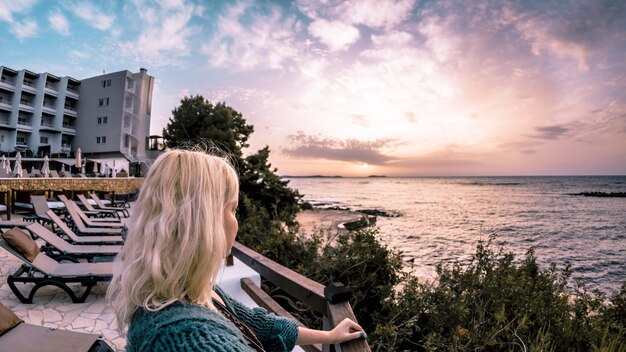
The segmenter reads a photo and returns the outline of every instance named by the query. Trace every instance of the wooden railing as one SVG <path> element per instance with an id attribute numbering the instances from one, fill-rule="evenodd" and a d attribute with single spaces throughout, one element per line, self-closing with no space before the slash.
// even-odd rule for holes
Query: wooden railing
<path id="1" fill-rule="evenodd" d="M 330 330 L 340 323 L 344 318 L 349 318 L 356 322 L 357 320 L 348 301 L 337 302 L 333 299 L 327 299 L 324 294 L 325 287 L 321 284 L 291 270 L 271 260 L 239 243 L 235 243 L 232 250 L 233 255 L 258 273 L 265 279 L 277 286 L 296 299 L 323 315 L 323 330 Z M 281 316 L 291 316 L 281 307 L 268 295 L 249 280 L 242 279 L 242 287 L 257 304 Z M 307 351 L 323 351 L 358 352 L 371 351 L 365 339 L 357 339 L 348 342 L 332 346 L 326 345 L 300 346 Z"/>

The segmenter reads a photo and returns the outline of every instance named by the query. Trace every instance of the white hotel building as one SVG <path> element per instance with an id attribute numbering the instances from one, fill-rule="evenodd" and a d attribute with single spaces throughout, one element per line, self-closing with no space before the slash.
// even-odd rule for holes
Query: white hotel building
<path id="1" fill-rule="evenodd" d="M 142 68 L 137 74 L 126 70 L 79 80 L 69 77 L 61 77 L 46 73 L 35 73 L 24 69 L 18 70 L 0 65 L 0 155 L 19 151 L 23 154 L 62 156 L 75 152 L 79 147 L 85 157 L 92 159 L 108 159 L 123 158 L 131 162 L 146 161 L 146 143 L 149 135 L 151 108 L 154 78 L 147 74 L 147 70 Z"/>

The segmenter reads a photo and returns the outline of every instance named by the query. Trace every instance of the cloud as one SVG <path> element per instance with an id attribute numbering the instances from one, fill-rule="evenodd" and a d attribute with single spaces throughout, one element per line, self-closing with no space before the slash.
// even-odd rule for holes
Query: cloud
<path id="1" fill-rule="evenodd" d="M 299 0 L 296 4 L 301 12 L 311 18 L 316 19 L 338 20 L 351 25 L 362 25 L 378 29 L 394 27 L 409 18 L 415 3 L 414 0 L 333 0 L 321 2 L 316 0 Z"/>
<path id="2" fill-rule="evenodd" d="M 606 60 L 600 49 L 613 47 L 624 40 L 623 30 L 626 25 L 626 3 L 619 1 L 570 1 L 557 3 L 535 3 L 539 6 L 534 7 L 520 8 L 514 7 L 507 17 L 531 44 L 535 54 L 539 54 L 544 50 L 560 55 L 572 56 L 577 59 L 579 68 L 583 70 L 589 70 L 589 59 L 594 59 L 600 61 Z"/>
<path id="3" fill-rule="evenodd" d="M 48 20 L 53 30 L 62 35 L 66 36 L 70 34 L 69 29 L 69 24 L 66 17 L 62 14 L 60 10 L 57 9 L 50 13 Z"/>
<path id="4" fill-rule="evenodd" d="M 282 149 L 282 153 L 292 157 L 312 159 L 322 159 L 351 162 L 364 163 L 375 165 L 381 165 L 394 160 L 395 158 L 389 155 L 384 154 L 382 150 L 398 144 L 398 141 L 387 139 L 372 141 L 361 141 L 354 139 L 341 140 L 337 139 L 324 138 L 318 135 L 306 135 L 302 132 L 288 136 L 289 144 L 294 147 Z"/>
<path id="5" fill-rule="evenodd" d="M 30 19 L 26 19 L 16 20 L 16 15 L 20 16 L 29 12 L 36 3 L 36 0 L 26 0 L 22 1 L 4 1 L 0 7 L 0 20 L 9 23 L 9 30 L 20 40 L 31 37 L 34 37 L 38 31 L 38 27 L 36 22 Z"/>
<path id="6" fill-rule="evenodd" d="M 12 26 L 11 31 L 16 35 L 19 40 L 23 39 L 36 36 L 38 29 L 37 23 L 32 20 L 27 20 L 20 22 L 13 22 L 11 26 Z"/>
<path id="7" fill-rule="evenodd" d="M 296 42 L 296 34 L 301 31 L 299 22 L 295 16 L 286 14 L 277 6 L 265 5 L 261 8 L 255 7 L 255 3 L 248 1 L 240 1 L 226 9 L 224 14 L 217 19 L 216 31 L 212 39 L 202 46 L 202 50 L 209 58 L 209 62 L 212 66 L 235 70 L 272 69 L 284 69 L 291 63 L 298 61 L 300 49 Z"/>
<path id="8" fill-rule="evenodd" d="M 96 29 L 104 31 L 111 29 L 115 21 L 115 16 L 105 13 L 105 11 L 98 7 L 93 3 L 86 1 L 76 1 L 67 4 L 66 8 L 76 16 L 84 21 L 88 25 Z"/>
<path id="9" fill-rule="evenodd" d="M 14 15 L 17 14 L 19 15 L 30 11 L 37 1 L 38 0 L 23 0 L 21 1 L 3 1 L 0 7 L 0 21 L 11 23 L 15 22 Z"/>
<path id="10" fill-rule="evenodd" d="M 536 134 L 529 137 L 540 139 L 547 140 L 555 140 L 566 134 L 570 129 L 562 126 L 554 125 L 553 126 L 537 127 L 535 129 Z"/>
<path id="11" fill-rule="evenodd" d="M 308 29 L 309 33 L 320 40 L 324 45 L 328 46 L 331 50 L 336 51 L 345 49 L 350 45 L 354 43 L 358 40 L 360 35 L 358 29 L 355 27 L 341 22 L 321 20 L 317 20 L 312 22 Z"/>
<path id="12" fill-rule="evenodd" d="M 368 127 L 369 125 L 368 121 L 367 120 L 363 115 L 355 114 L 353 115 L 352 116 L 352 122 L 357 125 L 364 127 Z"/>
<path id="13" fill-rule="evenodd" d="M 191 24 L 193 18 L 202 16 L 204 9 L 200 6 L 184 0 L 155 1 L 136 0 L 126 3 L 124 11 L 137 14 L 137 26 L 126 28 L 127 31 L 133 29 L 139 30 L 134 40 L 125 40 L 117 42 L 118 52 L 123 54 L 125 60 L 131 60 L 141 65 L 160 66 L 177 64 L 182 65 L 186 64 L 181 59 L 191 54 L 193 50 L 192 37 L 200 32 L 200 27 Z"/>

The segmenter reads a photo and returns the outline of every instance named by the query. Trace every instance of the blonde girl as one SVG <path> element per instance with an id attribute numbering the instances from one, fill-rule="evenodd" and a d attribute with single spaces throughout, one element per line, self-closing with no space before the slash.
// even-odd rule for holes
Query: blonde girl
<path id="1" fill-rule="evenodd" d="M 236 216 L 239 189 L 237 173 L 229 163 L 223 158 L 196 151 L 172 150 L 161 155 L 152 166 L 142 185 L 131 223 L 127 240 L 115 263 L 114 276 L 106 295 L 113 306 L 120 331 L 127 331 L 127 351 L 291 351 L 295 344 L 337 343 L 365 336 L 359 325 L 347 319 L 330 332 L 299 327 L 296 321 L 270 314 L 261 308 L 251 309 L 232 299 L 215 284 L 221 264 L 234 243 L 238 227 Z"/>

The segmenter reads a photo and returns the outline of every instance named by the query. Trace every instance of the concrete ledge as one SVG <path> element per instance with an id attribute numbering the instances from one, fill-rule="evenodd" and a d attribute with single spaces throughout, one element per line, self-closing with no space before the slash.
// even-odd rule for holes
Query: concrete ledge
<path id="1" fill-rule="evenodd" d="M 135 192 L 142 184 L 144 178 L 136 178 L 131 177 L 127 178 L 0 178 L 0 191 L 23 190 L 91 190 L 112 192 L 119 193 L 128 193 Z"/>

